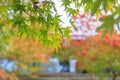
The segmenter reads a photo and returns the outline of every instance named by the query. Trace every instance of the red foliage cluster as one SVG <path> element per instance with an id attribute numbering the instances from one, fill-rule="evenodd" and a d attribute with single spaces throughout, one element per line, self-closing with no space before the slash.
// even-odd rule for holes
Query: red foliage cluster
<path id="1" fill-rule="evenodd" d="M 74 40 L 70 41 L 70 46 L 74 46 L 79 47 L 82 45 L 83 45 L 84 41 L 82 40 L 75 40 L 73 41 Z"/>
<path id="2" fill-rule="evenodd" d="M 0 69 L 0 80 L 19 80 L 14 74 L 10 74 L 5 72 L 4 70 Z"/>
<path id="3" fill-rule="evenodd" d="M 115 47 L 120 46 L 120 35 L 119 37 L 113 36 L 113 41 L 112 39 L 113 47 Z"/>
<path id="4" fill-rule="evenodd" d="M 79 52 L 81 51 L 76 51 L 75 55 L 81 57 L 86 57 L 87 56 L 87 52 L 85 51 Z"/>
<path id="5" fill-rule="evenodd" d="M 120 46 L 120 36 L 116 34 L 113 34 L 111 35 L 107 33 L 104 38 L 103 42 L 105 43 L 103 44 L 108 44 L 106 45 L 111 46 L 115 48 Z M 100 40 L 102 36 L 101 34 L 101 37 L 96 36 L 96 42 L 99 43 L 100 43 Z M 101 42 L 102 42 L 103 41 L 101 41 Z"/>
<path id="6" fill-rule="evenodd" d="M 33 59 L 31 60 L 36 59 L 44 62 L 48 62 L 47 61 L 50 55 L 53 50 L 54 49 L 50 47 L 46 48 L 47 47 L 43 45 L 42 42 L 38 42 L 37 39 L 34 39 L 34 40 L 30 38 L 26 39 L 22 38 L 24 39 L 21 38 L 21 39 L 16 38 L 12 41 L 14 42 L 13 45 L 14 45 L 12 54 L 15 53 L 14 55 L 17 55 L 17 53 L 13 51 L 16 51 L 16 49 L 20 51 L 19 52 L 25 53 L 23 54 L 26 55 L 28 57 L 27 55 L 32 55 L 28 58 L 31 59 Z"/>

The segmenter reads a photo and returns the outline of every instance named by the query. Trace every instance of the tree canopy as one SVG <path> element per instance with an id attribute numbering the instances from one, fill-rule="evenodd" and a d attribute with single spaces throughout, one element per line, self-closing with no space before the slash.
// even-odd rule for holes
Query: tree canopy
<path id="1" fill-rule="evenodd" d="M 62 37 L 70 38 L 69 34 L 70 32 L 70 27 L 73 26 L 74 26 L 73 17 L 79 13 L 80 13 L 80 7 L 83 7 L 85 12 L 85 13 L 89 13 L 92 15 L 96 15 L 97 17 L 101 14 L 106 14 L 109 12 L 112 14 L 106 15 L 106 17 L 102 18 L 102 21 L 103 23 L 99 29 L 100 30 L 105 30 L 105 32 L 109 32 L 112 33 L 114 29 L 114 25 L 115 25 L 119 28 L 118 29 L 120 28 L 120 23 L 119 25 L 120 19 L 120 4 L 119 0 L 60 0 L 62 4 L 60 5 L 63 6 L 65 11 L 68 15 L 70 18 L 70 20 L 71 26 L 64 28 L 62 27 L 61 23 L 64 21 L 59 18 L 63 15 L 60 15 L 58 12 L 55 5 L 54 0 L 0 0 L 0 38 L 3 36 L 7 36 L 11 35 L 18 36 L 26 38 L 30 37 L 34 39 L 35 39 L 36 37 L 37 41 L 41 41 L 46 45 L 51 45 L 54 47 L 58 47 L 60 46 L 60 42 Z"/>

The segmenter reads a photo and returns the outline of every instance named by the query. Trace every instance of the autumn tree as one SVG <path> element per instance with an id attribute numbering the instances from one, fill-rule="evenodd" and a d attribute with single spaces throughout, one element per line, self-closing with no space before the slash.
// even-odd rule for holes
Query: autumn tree
<path id="1" fill-rule="evenodd" d="M 2 55 L 3 57 L 9 59 L 7 60 L 12 60 L 17 61 L 18 71 L 20 70 L 21 72 L 21 69 L 28 69 L 29 71 L 29 68 L 32 72 L 32 68 L 30 68 L 30 63 L 31 65 L 37 62 L 39 63 L 42 62 L 48 63 L 47 62 L 49 58 L 49 54 L 50 55 L 53 49 L 54 48 L 49 47 L 47 48 L 41 43 L 37 43 L 37 41 L 35 40 L 30 39 L 24 40 L 25 39 L 14 38 L 12 42 L 10 47 L 5 54 Z M 36 68 L 33 68 L 33 73 L 35 69 Z M 38 69 L 40 69 L 39 67 L 38 65 Z"/>
<path id="2" fill-rule="evenodd" d="M 54 0 L 1 0 L 0 3 L 0 15 L 1 19 L 0 21 L 1 35 L 6 34 L 10 34 L 19 36 L 24 37 L 28 37 L 37 38 L 38 41 L 42 41 L 44 45 L 53 45 L 53 47 L 57 47 L 60 46 L 59 42 L 60 44 L 61 37 L 65 36 L 65 37 L 69 38 L 69 34 L 70 32 L 69 27 L 63 28 L 61 24 L 60 23 L 64 22 L 60 18 L 61 15 L 56 11 L 58 10 L 55 5 Z M 80 9 L 82 7 L 84 8 L 84 12 L 87 13 L 89 13 L 93 15 L 99 16 L 99 15 L 104 13 L 105 14 L 109 12 L 112 13 L 106 17 L 101 21 L 105 22 L 101 25 L 100 30 L 103 29 L 106 31 L 104 32 L 108 31 L 112 33 L 114 26 L 115 23 L 118 27 L 119 29 L 119 20 L 120 22 L 119 9 L 120 9 L 119 2 L 118 0 L 78 0 L 60 0 L 61 4 L 64 8 L 65 12 L 67 13 L 70 18 L 70 23 L 71 23 L 73 27 L 74 25 L 72 17 L 77 14 L 81 12 Z M 112 27 L 109 27 L 110 26 Z"/>
<path id="3" fill-rule="evenodd" d="M 120 56 L 119 50 L 120 46 L 120 36 L 114 33 L 115 34 L 111 35 L 107 33 L 103 39 L 104 40 L 100 40 L 102 39 L 102 35 L 100 34 L 97 35 L 93 37 L 87 38 L 79 48 L 82 50 L 75 53 L 77 57 L 78 55 L 78 61 L 84 65 L 83 67 L 89 72 L 96 75 L 97 76 L 103 77 L 106 76 L 112 77 L 112 80 L 116 80 L 116 79 L 120 74 L 120 60 L 119 56 Z"/>
<path id="4" fill-rule="evenodd" d="M 8 44 L 9 48 L 3 53 L 1 53 L 0 57 L 2 61 L 7 60 L 8 62 L 9 63 L 5 63 L 7 64 L 2 67 L 6 70 L 2 70 L 1 68 L 0 73 L 1 71 L 0 78 L 2 78 L 3 79 L 5 75 L 5 79 L 11 78 L 13 77 L 14 79 L 16 74 L 18 76 L 22 75 L 26 75 L 30 77 L 30 78 L 34 76 L 35 77 L 37 78 L 38 76 L 34 74 L 38 74 L 41 71 L 40 64 L 42 62 L 46 63 L 47 65 L 50 55 L 54 48 L 50 47 L 50 45 L 47 49 L 42 43 L 38 43 L 37 40 L 30 39 L 32 38 L 26 39 L 22 38 L 20 39 L 16 37 L 16 38 L 14 37 L 10 42 L 9 46 Z M 9 67 L 10 62 L 14 62 L 13 66 L 11 67 Z M 6 67 L 13 68 L 9 70 L 10 69 L 6 69 Z M 2 72 L 3 71 L 5 72 Z"/>

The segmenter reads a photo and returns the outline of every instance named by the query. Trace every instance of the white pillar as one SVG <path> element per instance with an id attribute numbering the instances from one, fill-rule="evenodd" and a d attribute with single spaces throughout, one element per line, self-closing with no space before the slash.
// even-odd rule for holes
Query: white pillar
<path id="1" fill-rule="evenodd" d="M 58 58 L 50 58 L 49 60 L 50 64 L 50 68 L 49 66 L 48 71 L 52 72 L 56 72 L 59 73 L 61 69 L 60 64 L 60 62 Z"/>
<path id="2" fill-rule="evenodd" d="M 70 72 L 76 72 L 76 64 L 77 60 L 73 59 L 70 59 L 69 61 L 69 65 L 70 67 L 69 68 Z"/>

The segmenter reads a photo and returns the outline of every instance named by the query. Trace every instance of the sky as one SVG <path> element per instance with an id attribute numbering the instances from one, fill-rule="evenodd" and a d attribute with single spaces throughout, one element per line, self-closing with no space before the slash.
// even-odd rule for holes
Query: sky
<path id="1" fill-rule="evenodd" d="M 61 16 L 61 20 L 65 23 L 62 23 L 62 25 L 63 27 L 70 26 L 69 19 L 69 18 L 64 10 L 64 7 L 60 5 L 63 4 L 59 1 L 61 0 L 52 0 L 54 1 L 56 5 L 55 5 L 58 11 L 59 15 L 63 15 Z"/>

